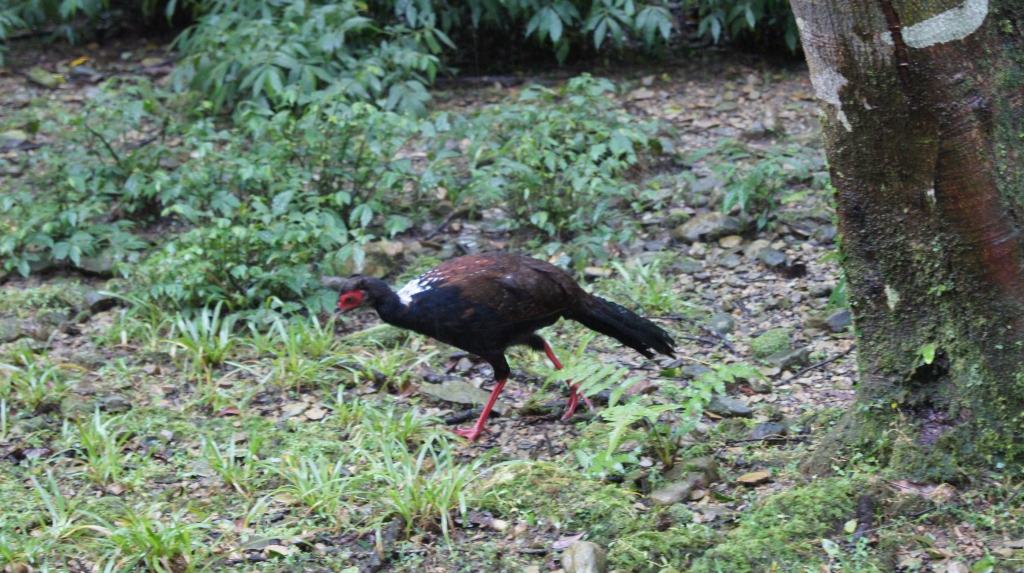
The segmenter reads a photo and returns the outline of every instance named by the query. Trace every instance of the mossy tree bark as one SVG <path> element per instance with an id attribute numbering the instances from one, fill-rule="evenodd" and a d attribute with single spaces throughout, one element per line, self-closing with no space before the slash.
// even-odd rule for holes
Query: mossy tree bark
<path id="1" fill-rule="evenodd" d="M 842 249 L 858 340 L 860 380 L 855 406 L 804 469 L 820 474 L 841 445 L 863 447 L 903 474 L 925 479 L 956 479 L 973 467 L 1024 463 L 1024 234 L 1024 62 L 1024 3 L 1019 0 L 792 0 L 817 97 L 821 100 L 824 141 L 836 195 Z"/>

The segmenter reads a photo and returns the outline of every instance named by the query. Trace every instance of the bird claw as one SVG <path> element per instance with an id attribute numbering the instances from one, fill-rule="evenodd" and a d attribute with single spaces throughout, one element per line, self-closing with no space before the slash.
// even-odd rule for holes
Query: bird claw
<path id="1" fill-rule="evenodd" d="M 463 429 L 450 429 L 453 433 L 467 439 L 469 442 L 473 442 L 479 437 L 481 433 L 489 433 L 489 430 L 485 427 L 475 427 Z"/>

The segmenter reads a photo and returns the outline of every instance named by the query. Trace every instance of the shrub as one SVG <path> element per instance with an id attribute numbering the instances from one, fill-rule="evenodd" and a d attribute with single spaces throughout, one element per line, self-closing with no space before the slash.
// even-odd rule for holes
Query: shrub
<path id="1" fill-rule="evenodd" d="M 462 187 L 461 200 L 478 202 L 501 201 L 518 225 L 527 225 L 554 239 L 571 239 L 584 232 L 606 235 L 611 234 L 610 221 L 618 215 L 617 209 L 628 205 L 639 197 L 639 188 L 624 178 L 654 160 L 668 142 L 658 137 L 660 125 L 655 122 L 639 120 L 619 110 L 611 96 L 615 90 L 610 81 L 584 76 L 572 80 L 560 91 L 535 86 L 524 90 L 514 104 L 490 107 L 455 126 L 452 137 L 469 141 L 464 155 L 468 162 L 468 180 Z"/>
<path id="2" fill-rule="evenodd" d="M 415 30 L 405 25 L 377 22 L 362 14 L 366 7 L 353 0 L 338 2 L 306 2 L 302 0 L 208 0 L 201 3 L 203 13 L 197 24 L 178 37 L 175 44 L 186 56 L 173 75 L 179 86 L 187 84 L 204 92 L 218 108 L 242 98 L 252 99 L 263 105 L 285 106 L 309 103 L 319 89 L 354 100 L 376 101 L 379 97 L 385 109 L 423 113 L 428 99 L 424 84 L 433 79 L 442 66 L 436 54 L 451 41 L 427 19 L 420 19 Z"/>

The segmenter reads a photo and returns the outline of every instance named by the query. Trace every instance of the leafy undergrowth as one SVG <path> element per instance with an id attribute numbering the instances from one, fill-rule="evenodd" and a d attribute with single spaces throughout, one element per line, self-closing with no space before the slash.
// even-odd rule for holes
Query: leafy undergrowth
<path id="1" fill-rule="evenodd" d="M 801 365 L 849 356 L 853 341 L 847 325 L 835 329 L 824 319 L 844 306 L 832 248 L 821 153 L 796 139 L 748 144 L 726 139 L 693 153 L 693 139 L 624 106 L 612 82 L 582 76 L 556 88 L 526 87 L 492 105 L 416 119 L 325 96 L 287 114 L 241 105 L 229 121 L 192 94 L 174 95 L 137 78 L 119 78 L 98 89 L 81 111 L 45 104 L 20 111 L 2 127 L 30 130 L 46 146 L 4 155 L 2 167 L 17 174 L 13 191 L 0 199 L 0 249 L 8 282 L 0 296 L 0 469 L 0 565 L 11 571 L 161 571 L 516 571 L 552 564 L 567 543 L 581 537 L 606 547 L 612 567 L 637 573 L 685 571 L 885 571 L 959 566 L 1006 570 L 1019 560 L 1020 506 L 1011 474 L 986 476 L 957 492 L 883 480 L 869 455 L 834 460 L 834 479 L 801 477 L 795 468 L 852 398 L 854 355 L 808 374 Z M 534 253 L 574 273 L 588 289 L 654 318 L 680 342 L 678 360 L 645 361 L 574 323 L 560 323 L 545 333 L 568 367 L 556 373 L 532 350 L 510 352 L 515 373 L 502 398 L 506 414 L 489 422 L 494 433 L 469 446 L 443 428 L 442 419 L 468 408 L 435 396 L 440 382 L 478 390 L 493 376 L 488 365 L 423 337 L 378 324 L 371 313 L 330 317 L 336 293 L 321 283 L 321 275 L 376 274 L 397 284 L 458 253 L 493 249 Z M 670 507 L 655 505 L 663 488 L 677 483 L 710 459 L 719 468 Z M 598 405 L 563 424 L 558 421 L 568 378 L 579 383 Z M 698 217 L 728 219 L 725 231 L 688 237 L 685 224 Z M 708 403 L 722 393 L 751 409 L 729 418 Z M 774 366 L 772 355 L 806 349 L 797 365 Z M 786 261 L 781 268 L 768 267 L 767 248 Z M 654 101 L 653 95 L 633 92 L 628 101 Z M 757 77 L 744 80 L 753 98 Z"/>

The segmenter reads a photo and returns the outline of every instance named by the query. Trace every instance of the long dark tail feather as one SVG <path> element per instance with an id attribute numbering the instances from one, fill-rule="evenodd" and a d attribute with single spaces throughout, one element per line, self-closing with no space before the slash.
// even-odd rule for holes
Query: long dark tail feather
<path id="1" fill-rule="evenodd" d="M 582 303 L 571 318 L 591 329 L 615 339 L 649 358 L 653 358 L 656 353 L 674 357 L 674 340 L 666 331 L 652 322 L 615 303 L 592 295 Z"/>

